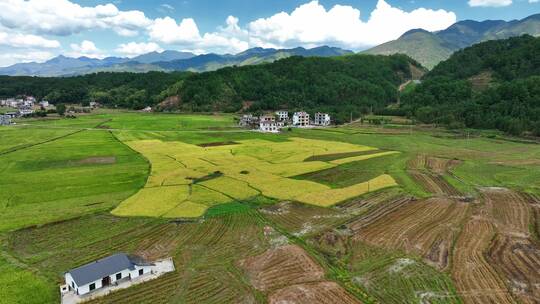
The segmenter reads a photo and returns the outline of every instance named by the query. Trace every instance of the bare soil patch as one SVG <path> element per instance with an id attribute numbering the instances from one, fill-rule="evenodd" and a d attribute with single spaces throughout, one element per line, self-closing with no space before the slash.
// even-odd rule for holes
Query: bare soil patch
<path id="1" fill-rule="evenodd" d="M 302 248 L 296 245 L 286 245 L 284 246 L 269 250 L 260 255 L 245 259 L 239 262 L 241 268 L 245 270 L 252 285 L 257 289 L 263 291 L 268 291 L 276 289 L 280 287 L 296 284 L 320 281 L 324 276 L 324 269 L 313 261 L 313 260 Z"/>
<path id="2" fill-rule="evenodd" d="M 291 286 L 278 290 L 269 296 L 269 303 L 274 304 L 313 304 L 317 303 L 326 304 L 346 304 L 361 303 L 340 286 L 334 282 L 318 282 L 320 283 L 308 284 L 300 284 Z"/>

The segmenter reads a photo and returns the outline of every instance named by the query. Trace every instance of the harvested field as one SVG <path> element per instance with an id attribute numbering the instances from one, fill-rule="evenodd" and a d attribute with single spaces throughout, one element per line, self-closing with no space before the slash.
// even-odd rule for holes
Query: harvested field
<path id="1" fill-rule="evenodd" d="M 331 208 L 326 208 L 290 202 L 281 202 L 281 203 L 259 209 L 262 214 L 276 224 L 296 236 L 306 236 L 328 228 L 337 223 L 345 220 L 348 216 L 347 214 Z"/>
<path id="2" fill-rule="evenodd" d="M 317 264 L 313 260 L 302 248 L 296 245 L 286 245 L 275 249 L 271 249 L 260 255 L 248 258 L 239 262 L 240 267 L 245 270 L 252 285 L 257 289 L 263 291 L 268 291 L 289 285 L 319 281 L 323 279 L 324 275 L 324 270 Z"/>
<path id="3" fill-rule="evenodd" d="M 287 304 L 291 303 L 304 304 L 313 304 L 317 303 L 324 304 L 348 304 L 361 303 L 340 286 L 334 282 L 318 282 L 320 283 L 306 284 L 300 284 L 286 287 L 275 292 L 269 296 L 269 304 Z"/>
<path id="4" fill-rule="evenodd" d="M 485 214 L 478 214 L 469 220 L 465 225 L 461 234 L 458 239 L 454 249 L 452 273 L 458 292 L 463 299 L 465 303 L 515 303 L 503 280 L 499 275 L 492 264 L 487 261 L 484 255 L 490 245 L 490 243 L 496 233 L 495 227 L 490 220 L 485 218 Z"/>
<path id="5" fill-rule="evenodd" d="M 516 236 L 527 237 L 529 236 L 529 230 L 530 220 L 532 215 L 530 206 L 523 196 L 504 188 L 482 188 L 482 194 L 488 208 L 492 213 L 496 225 L 500 233 L 507 234 L 512 234 Z"/>
<path id="6" fill-rule="evenodd" d="M 360 212 L 367 211 L 366 213 L 349 221 L 347 225 L 349 229 L 356 233 L 361 229 L 373 223 L 404 206 L 412 202 L 412 198 L 408 196 L 397 195 L 388 197 L 382 194 L 383 192 L 365 201 L 357 202 L 353 204 L 349 203 L 340 206 L 344 207 L 355 212 Z"/>
<path id="7" fill-rule="evenodd" d="M 533 218 L 533 197 L 516 193 L 507 189 L 497 188 L 486 188 L 481 190 L 487 207 L 492 213 L 494 223 L 498 230 L 498 234 L 488 251 L 488 259 L 503 273 L 507 286 L 522 303 L 538 303 L 540 297 L 540 247 L 531 235 L 530 227 L 535 227 L 531 222 Z"/>
<path id="8" fill-rule="evenodd" d="M 424 155 L 419 155 L 407 163 L 409 170 L 409 174 L 428 192 L 438 195 L 461 196 L 462 194 L 454 187 L 447 182 L 443 177 L 450 170 L 461 163 L 460 161 L 451 159 L 446 159 L 433 157 L 429 157 Z"/>
<path id="9" fill-rule="evenodd" d="M 442 273 L 420 261 L 386 249 L 379 249 L 360 242 L 353 242 L 347 260 L 347 268 L 352 276 L 352 282 L 363 287 L 369 294 L 377 299 L 377 303 L 391 304 L 414 303 L 461 303 L 450 278 L 446 274 Z"/>
<path id="10" fill-rule="evenodd" d="M 447 182 L 440 176 L 432 173 L 428 173 L 419 171 L 410 170 L 409 173 L 415 180 L 417 182 L 427 191 L 434 194 L 439 195 L 443 195 L 458 196 L 462 195 L 461 193 Z"/>
<path id="11" fill-rule="evenodd" d="M 488 259 L 503 272 L 507 282 L 506 282 L 513 294 L 523 303 L 538 303 L 540 299 L 540 249 L 537 244 L 525 238 L 518 238 L 499 234 L 493 242 L 488 254 Z"/>
<path id="12" fill-rule="evenodd" d="M 454 239 L 459 232 L 459 227 L 467 215 L 468 205 L 448 199 L 438 198 L 432 198 L 425 200 L 408 203 L 390 213 L 386 213 L 362 228 L 358 228 L 360 222 L 356 222 L 354 240 L 360 240 L 371 245 L 390 249 L 403 250 L 409 253 L 424 257 L 426 261 L 440 269 L 446 268 L 449 261 L 449 254 Z M 393 205 L 399 205 L 399 201 Z M 383 213 L 380 210 L 377 214 Z M 354 227 L 351 223 L 350 227 Z"/>

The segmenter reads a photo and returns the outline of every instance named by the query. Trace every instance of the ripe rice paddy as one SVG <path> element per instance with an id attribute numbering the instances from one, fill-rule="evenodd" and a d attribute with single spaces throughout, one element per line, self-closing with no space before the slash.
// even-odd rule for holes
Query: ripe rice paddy
<path id="1" fill-rule="evenodd" d="M 143 155 L 150 161 L 152 170 L 145 187 L 117 207 L 112 213 L 121 216 L 147 216 L 181 218 L 198 217 L 204 214 L 208 208 L 215 205 L 244 200 L 260 195 L 279 200 L 290 200 L 327 207 L 357 196 L 384 188 L 398 185 L 390 175 L 383 174 L 365 182 L 334 190 L 328 186 L 313 181 L 294 179 L 292 177 L 331 168 L 341 164 L 384 156 L 398 152 L 391 151 L 343 158 L 329 161 L 304 161 L 308 158 L 321 155 L 370 151 L 376 149 L 370 147 L 337 142 L 296 138 L 291 138 L 287 141 L 273 142 L 257 139 L 240 141 L 234 145 L 194 145 L 176 141 L 170 142 L 155 140 L 147 140 L 126 142 L 129 146 Z"/>

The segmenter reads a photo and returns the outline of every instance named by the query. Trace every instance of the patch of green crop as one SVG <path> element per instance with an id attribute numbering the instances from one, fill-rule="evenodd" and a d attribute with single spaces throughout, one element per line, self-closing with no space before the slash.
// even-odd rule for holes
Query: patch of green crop
<path id="1" fill-rule="evenodd" d="M 33 225 L 37 225 L 103 210 L 108 210 L 133 194 L 144 185 L 148 171 L 148 165 L 144 158 L 120 142 L 107 131 L 82 131 L 59 139 L 22 149 L 0 156 L 0 231 L 11 230 Z M 108 164 L 95 161 L 101 157 L 114 158 L 114 162 Z"/>
<path id="2" fill-rule="evenodd" d="M 445 274 L 427 265 L 418 259 L 397 253 L 393 253 L 386 250 L 377 249 L 361 244 L 355 244 L 353 253 L 349 262 L 349 266 L 353 282 L 365 288 L 369 294 L 373 295 L 382 303 L 461 303 L 451 279 Z"/>

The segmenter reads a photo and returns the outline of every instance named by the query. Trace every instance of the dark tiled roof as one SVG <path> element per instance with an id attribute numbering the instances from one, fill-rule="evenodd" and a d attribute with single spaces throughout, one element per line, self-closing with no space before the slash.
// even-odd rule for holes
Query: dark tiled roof
<path id="1" fill-rule="evenodd" d="M 99 280 L 107 276 L 112 275 L 127 269 L 131 270 L 135 269 L 135 264 L 125 253 L 119 253 L 76 268 L 69 271 L 77 286 L 83 286 L 91 282 Z"/>

